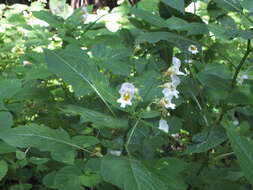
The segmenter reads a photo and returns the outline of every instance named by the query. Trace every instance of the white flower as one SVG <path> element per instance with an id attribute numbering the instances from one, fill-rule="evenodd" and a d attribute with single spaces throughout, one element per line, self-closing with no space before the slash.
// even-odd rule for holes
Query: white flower
<path id="1" fill-rule="evenodd" d="M 22 62 L 23 66 L 30 66 L 32 63 L 28 61 L 25 60 Z"/>
<path id="2" fill-rule="evenodd" d="M 172 98 L 170 97 L 163 97 L 160 101 L 159 103 L 160 105 L 165 107 L 166 108 L 175 109 L 176 105 L 171 102 L 172 100 Z"/>
<path id="3" fill-rule="evenodd" d="M 181 64 L 181 62 L 177 57 L 173 57 L 172 59 L 172 63 L 175 67 L 180 68 Z"/>
<path id="4" fill-rule="evenodd" d="M 242 74 L 244 75 L 239 76 L 237 80 L 239 84 L 242 84 L 244 80 L 249 78 L 247 74 Z"/>
<path id="5" fill-rule="evenodd" d="M 196 46 L 195 45 L 191 45 L 188 47 L 188 51 L 195 55 L 199 52 Z"/>
<path id="6" fill-rule="evenodd" d="M 171 77 L 172 83 L 174 86 L 178 86 L 181 82 L 180 78 L 176 75 L 172 75 Z"/>
<path id="7" fill-rule="evenodd" d="M 111 150 L 108 152 L 112 155 L 116 156 L 120 156 L 122 152 L 123 151 L 117 150 Z"/>
<path id="8" fill-rule="evenodd" d="M 172 62 L 172 67 L 171 65 L 165 73 L 165 76 L 180 75 L 187 75 L 184 73 L 179 70 L 181 65 L 181 61 L 178 59 L 179 58 L 173 57 Z"/>
<path id="9" fill-rule="evenodd" d="M 126 82 L 122 84 L 120 89 L 119 92 L 121 96 L 117 101 L 117 102 L 121 104 L 120 107 L 124 108 L 127 106 L 125 105 L 130 105 L 131 107 L 132 103 L 131 101 L 134 95 L 135 91 L 135 86 L 133 84 Z"/>
<path id="10" fill-rule="evenodd" d="M 193 62 L 193 60 L 191 59 L 187 59 L 185 60 L 184 61 L 184 62 L 189 64 Z"/>
<path id="11" fill-rule="evenodd" d="M 180 93 L 176 90 L 176 87 L 173 83 L 169 82 L 167 84 L 166 82 L 163 86 L 164 88 L 162 92 L 164 95 L 164 97 L 169 97 L 173 98 L 174 97 L 178 98 L 178 94 Z"/>
<path id="12" fill-rule="evenodd" d="M 167 133 L 169 132 L 169 126 L 166 120 L 161 119 L 159 122 L 159 129 Z"/>

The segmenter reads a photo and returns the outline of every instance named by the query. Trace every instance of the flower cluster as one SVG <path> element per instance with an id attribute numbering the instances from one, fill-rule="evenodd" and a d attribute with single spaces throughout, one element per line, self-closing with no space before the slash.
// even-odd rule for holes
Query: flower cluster
<path id="1" fill-rule="evenodd" d="M 186 75 L 186 74 L 180 71 L 181 62 L 178 58 L 174 57 L 173 56 L 172 65 L 172 66 L 168 68 L 169 69 L 165 72 L 165 76 L 169 76 L 171 80 L 171 82 L 166 82 L 162 87 L 164 88 L 162 92 L 164 96 L 160 101 L 160 104 L 164 106 L 166 108 L 175 109 L 175 104 L 172 103 L 172 99 L 175 97 L 176 98 L 178 98 L 179 93 L 176 88 L 180 83 L 181 82 L 179 77 L 177 76 L 180 75 Z"/>

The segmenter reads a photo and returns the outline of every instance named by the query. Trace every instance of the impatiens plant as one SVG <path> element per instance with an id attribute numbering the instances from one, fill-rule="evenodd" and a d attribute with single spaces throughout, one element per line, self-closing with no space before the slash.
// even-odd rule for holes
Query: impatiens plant
<path id="1" fill-rule="evenodd" d="M 0 164 L 0 189 L 9 190 L 72 190 L 227 190 L 248 190 L 253 188 L 253 113 L 252 99 L 253 85 L 252 48 L 253 1 L 245 0 L 141 0 L 136 7 L 132 7 L 128 1 L 118 1 L 119 6 L 111 10 L 107 9 L 92 11 L 92 7 L 84 7 L 73 10 L 64 0 L 58 1 L 50 0 L 48 9 L 45 1 L 36 1 L 28 5 L 15 4 L 11 6 L 0 4 Z"/>

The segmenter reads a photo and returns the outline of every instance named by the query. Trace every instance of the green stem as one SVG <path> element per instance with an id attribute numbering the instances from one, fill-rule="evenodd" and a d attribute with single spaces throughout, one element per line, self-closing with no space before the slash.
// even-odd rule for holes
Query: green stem
<path id="1" fill-rule="evenodd" d="M 232 84 L 231 84 L 232 86 L 232 90 L 235 86 L 236 82 L 236 80 L 240 71 L 246 60 L 248 56 L 252 50 L 251 49 L 251 40 L 249 39 L 247 43 L 247 48 L 245 53 L 243 57 L 240 62 L 240 63 L 237 67 L 233 77 Z"/>
<path id="2" fill-rule="evenodd" d="M 125 146 L 128 147 L 128 146 L 131 141 L 133 135 L 138 125 L 141 118 L 139 117 L 136 122 L 131 131 L 128 139 Z"/>

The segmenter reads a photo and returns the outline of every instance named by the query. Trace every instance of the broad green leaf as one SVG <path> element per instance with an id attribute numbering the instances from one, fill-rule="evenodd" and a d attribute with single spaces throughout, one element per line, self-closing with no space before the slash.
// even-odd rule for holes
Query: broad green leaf
<path id="1" fill-rule="evenodd" d="M 166 20 L 166 25 L 169 29 L 174 30 L 178 30 L 185 31 L 187 26 L 188 26 L 189 23 L 183 19 L 176 17 L 172 16 L 172 17 Z"/>
<path id="2" fill-rule="evenodd" d="M 219 7 L 224 9 L 227 10 L 231 11 L 240 12 L 242 11 L 242 8 L 240 4 L 240 0 L 213 0 L 218 6 Z"/>
<path id="3" fill-rule="evenodd" d="M 50 70 L 56 74 L 61 77 L 67 82 L 72 85 L 74 89 L 77 96 L 81 96 L 90 92 L 93 91 L 98 95 L 112 113 L 113 113 L 111 108 L 101 93 L 99 87 L 103 88 L 103 87 L 107 86 L 110 88 L 108 83 L 102 73 L 98 71 L 97 67 L 93 64 L 89 62 L 89 59 L 85 52 L 78 48 L 74 47 L 70 47 L 65 50 L 59 51 L 55 51 L 45 50 L 46 61 Z"/>
<path id="4" fill-rule="evenodd" d="M 8 170 L 8 164 L 3 160 L 1 160 L 0 163 L 0 182 L 6 174 Z"/>
<path id="5" fill-rule="evenodd" d="M 185 0 L 162 0 L 162 2 L 163 2 L 169 6 L 183 13 L 184 13 L 185 6 L 184 1 Z"/>
<path id="6" fill-rule="evenodd" d="M 7 129 L 7 128 L 11 128 L 11 127 L 13 124 L 13 119 L 11 113 L 9 112 L 0 111 L 0 130 Z"/>
<path id="7" fill-rule="evenodd" d="M 193 44 L 194 45 L 196 45 L 200 50 L 200 46 L 194 41 L 176 34 L 169 32 L 148 32 L 150 33 L 146 33 L 139 35 L 137 39 L 136 38 L 136 43 L 143 43 L 147 42 L 152 43 L 156 43 L 162 40 L 168 41 L 168 42 L 186 52 L 188 52 L 188 47 Z"/>
<path id="8" fill-rule="evenodd" d="M 50 160 L 51 159 L 46 158 L 32 157 L 29 159 L 29 162 L 33 164 L 40 165 L 44 164 Z"/>
<path id="9" fill-rule="evenodd" d="M 81 117 L 81 122 L 90 122 L 94 123 L 94 124 L 102 127 L 106 127 L 114 129 L 124 128 L 127 127 L 128 123 L 127 120 L 123 119 L 113 118 L 113 117 L 103 113 L 89 109 L 73 105 L 69 105 L 67 106 L 63 106 L 65 107 L 61 110 L 65 113 L 67 113 L 73 115 L 80 115 Z"/>
<path id="10" fill-rule="evenodd" d="M 25 184 L 17 184 L 10 187 L 10 190 L 28 190 L 32 189 L 32 185 L 27 183 L 23 183 Z"/>
<path id="11" fill-rule="evenodd" d="M 0 139 L 13 146 L 23 148 L 32 147 L 37 148 L 42 151 L 50 151 L 52 158 L 58 161 L 70 163 L 74 162 L 74 150 L 77 149 L 83 149 L 83 148 L 73 143 L 67 133 L 63 130 L 53 129 L 35 124 L 32 124 L 28 126 L 21 126 L 14 128 L 9 129 L 2 131 L 0 135 Z"/>
<path id="12" fill-rule="evenodd" d="M 143 10 L 144 9 L 133 8 L 131 10 L 130 8 L 130 13 L 134 14 L 137 17 L 135 18 L 140 18 L 145 21 L 154 26 L 159 27 L 166 27 L 166 22 L 162 18 L 157 15 L 151 13 L 151 12 Z"/>
<path id="13" fill-rule="evenodd" d="M 55 176 L 54 181 L 54 186 L 59 190 L 71 190 L 69 189 L 78 190 L 82 190 L 84 189 L 81 184 L 81 180 L 80 180 L 79 176 L 83 175 L 80 169 L 74 166 L 66 166 L 58 171 Z"/>
<path id="14" fill-rule="evenodd" d="M 91 136 L 79 135 L 80 136 L 76 136 L 72 138 L 72 140 L 73 142 L 81 147 L 85 148 L 99 143 L 100 141 L 95 137 Z"/>
<path id="15" fill-rule="evenodd" d="M 240 135 L 236 129 L 231 126 L 227 126 L 226 129 L 228 137 L 231 143 L 233 149 L 236 155 L 240 166 L 245 175 L 245 176 L 249 182 L 250 183 L 253 185 L 253 141 L 244 137 Z"/>
<path id="16" fill-rule="evenodd" d="M 215 147 L 223 142 L 227 139 L 226 135 L 223 129 L 217 128 L 213 128 L 215 129 L 211 129 L 205 130 L 202 132 L 198 134 L 197 134 L 193 137 L 193 141 L 194 141 L 198 144 L 189 145 L 185 153 L 188 154 L 193 153 L 197 153 L 204 152 L 210 149 Z"/>
<path id="17" fill-rule="evenodd" d="M 81 184 L 88 187 L 93 187 L 100 183 L 102 180 L 102 179 L 99 175 L 93 174 L 89 175 L 83 175 L 79 177 Z"/>
<path id="18" fill-rule="evenodd" d="M 59 27 L 63 24 L 63 20 L 62 20 L 58 17 L 54 16 L 53 14 L 48 11 L 34 11 L 33 14 L 35 17 L 46 22 L 50 25 L 52 26 L 50 27 Z"/>
<path id="19" fill-rule="evenodd" d="M 123 190 L 157 190 L 159 187 L 159 190 L 167 190 L 167 188 L 163 182 L 162 182 L 155 176 L 139 161 L 121 157 L 117 157 L 107 156 L 109 157 L 104 157 L 102 160 L 101 170 L 101 174 L 104 180 L 117 186 Z"/>
<path id="20" fill-rule="evenodd" d="M 243 8 L 248 10 L 252 12 L 253 12 L 253 1 L 249 0 L 240 0 L 240 2 Z"/>
<path id="21" fill-rule="evenodd" d="M 18 151 L 17 150 L 15 147 L 11 146 L 10 145 L 5 143 L 6 142 L 0 141 L 0 154 L 5 154 L 10 153 Z"/>
<path id="22" fill-rule="evenodd" d="M 229 39 L 233 38 L 237 36 L 237 32 L 234 30 L 228 29 L 223 27 L 216 24 L 211 23 L 213 24 L 208 24 L 208 28 L 216 37 L 226 40 L 231 40 Z"/>
<path id="23" fill-rule="evenodd" d="M 0 100 L 2 100 L 6 98 L 10 98 L 16 94 L 21 88 L 21 81 L 16 79 L 10 80 L 5 79 L 0 81 Z"/>
<path id="24" fill-rule="evenodd" d="M 183 180 L 183 176 L 181 174 L 186 168 L 187 170 L 187 163 L 179 159 L 170 157 L 171 158 L 162 158 L 155 162 L 153 171 L 154 171 L 161 181 L 162 180 L 168 187 L 168 189 L 175 190 L 185 190 L 187 186 L 184 182 Z"/>
<path id="25" fill-rule="evenodd" d="M 230 88 L 230 84 L 229 80 L 224 79 L 219 76 L 213 74 L 209 74 L 209 73 L 205 71 L 205 72 L 198 73 L 197 76 L 198 80 L 204 85 L 205 85 L 209 88 L 213 90 L 220 91 L 228 91 Z"/>
<path id="26" fill-rule="evenodd" d="M 139 94 L 145 102 L 153 100 L 154 98 L 158 96 L 161 90 L 158 86 L 160 85 L 160 81 L 158 80 L 159 76 L 159 75 L 157 72 L 153 71 L 148 71 L 143 74 L 143 75 L 136 77 L 134 83 L 138 86 Z"/>

